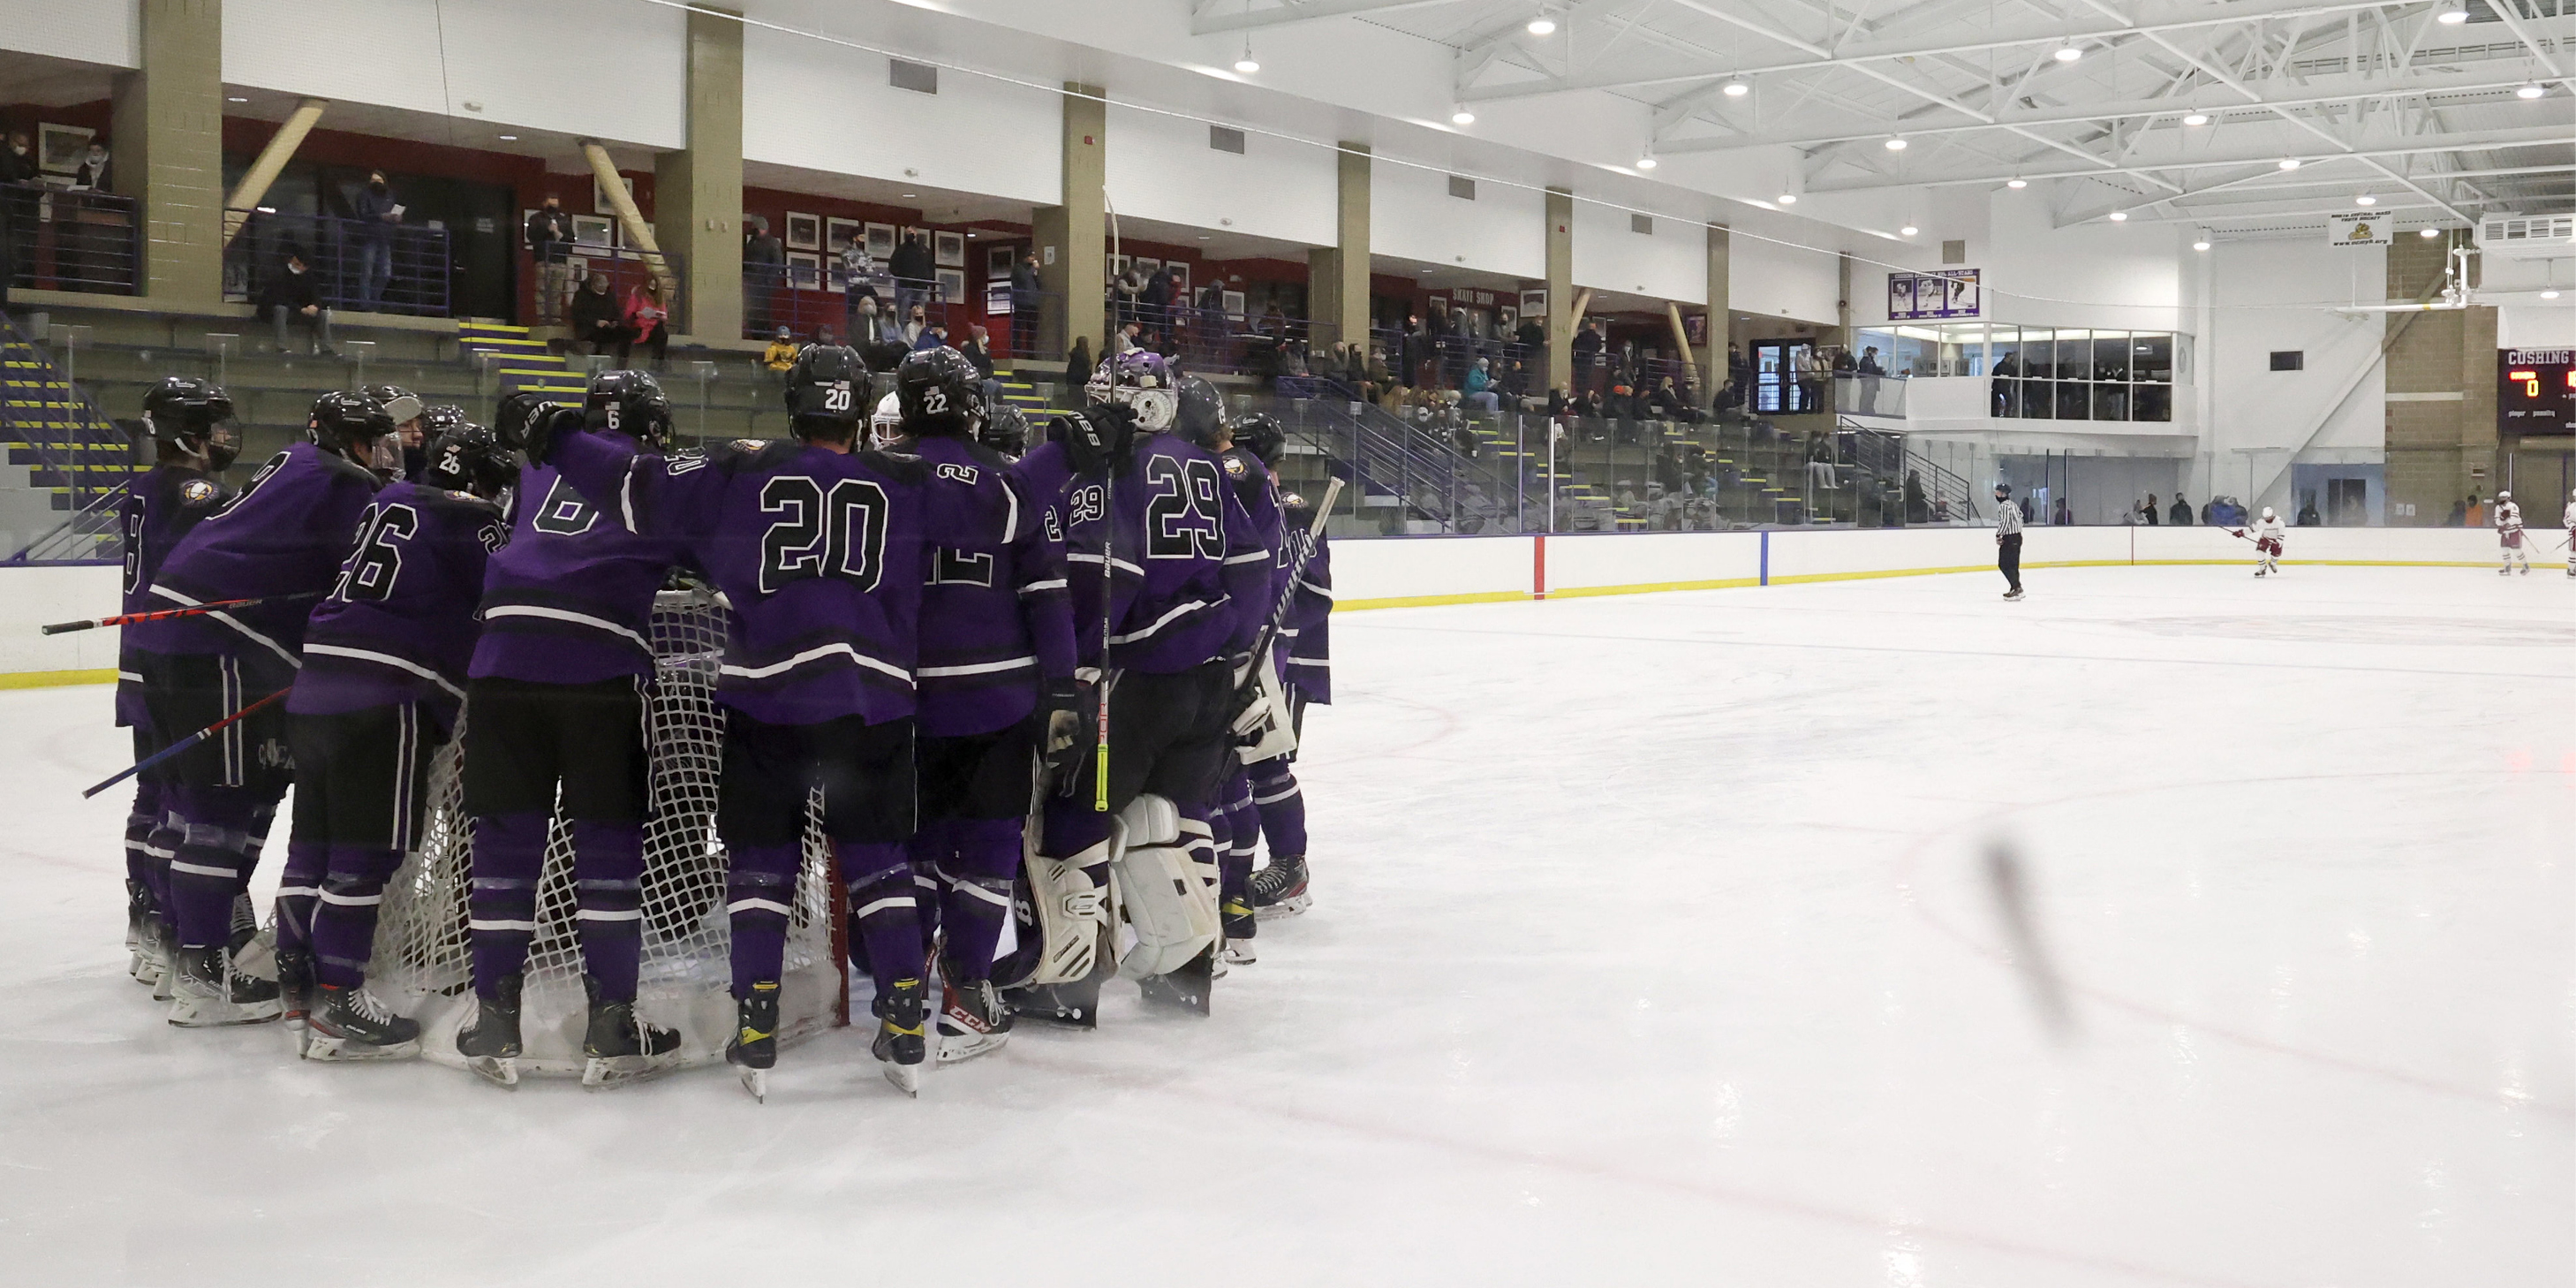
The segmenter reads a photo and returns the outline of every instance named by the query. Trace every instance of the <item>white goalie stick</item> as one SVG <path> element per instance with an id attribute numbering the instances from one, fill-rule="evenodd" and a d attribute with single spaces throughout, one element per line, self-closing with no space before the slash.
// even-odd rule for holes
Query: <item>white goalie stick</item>
<path id="1" fill-rule="evenodd" d="M 1299 585 L 1318 547 L 1321 531 L 1345 482 L 1337 476 L 1330 479 L 1320 503 L 1314 507 L 1307 526 L 1289 534 L 1288 577 L 1251 650 L 1251 661 L 1244 675 L 1237 677 L 1236 702 L 1241 708 L 1231 725 L 1241 762 L 1249 765 L 1293 752 L 1297 743 L 1286 696 L 1271 654 L 1294 602 Z"/>

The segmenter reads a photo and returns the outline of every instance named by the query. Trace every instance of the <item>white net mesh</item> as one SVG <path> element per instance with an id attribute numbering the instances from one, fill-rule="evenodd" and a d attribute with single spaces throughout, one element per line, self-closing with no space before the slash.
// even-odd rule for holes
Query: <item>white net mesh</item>
<path id="1" fill-rule="evenodd" d="M 719 1061 L 734 1024 L 725 904 L 726 855 L 714 832 L 723 725 L 712 690 L 727 631 L 727 609 L 700 592 L 664 592 L 651 621 L 658 676 L 647 706 L 651 801 L 644 842 L 642 956 L 637 1012 L 649 1022 L 680 1030 L 682 1064 Z M 368 979 L 380 998 L 423 1024 L 424 1055 L 459 1066 L 454 1033 L 473 1016 L 467 898 L 470 885 L 470 823 L 463 811 L 458 752 L 470 706 L 434 765 L 422 845 L 403 862 L 386 891 Z M 523 1071 L 579 1073 L 586 1008 L 568 821 L 554 821 L 539 887 L 537 931 L 526 966 L 522 1017 Z M 835 928 L 841 918 L 836 883 L 819 827 L 819 808 L 809 806 L 803 865 L 786 949 L 780 1036 L 798 1038 L 844 1019 L 845 979 Z"/>

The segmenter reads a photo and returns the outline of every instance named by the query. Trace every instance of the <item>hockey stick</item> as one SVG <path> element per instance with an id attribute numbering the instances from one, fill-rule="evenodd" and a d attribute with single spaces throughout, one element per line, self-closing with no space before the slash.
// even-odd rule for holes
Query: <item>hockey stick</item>
<path id="1" fill-rule="evenodd" d="M 114 627 L 214 613 L 231 609 L 302 600 L 324 596 L 327 590 L 283 595 L 220 601 L 173 609 L 119 615 L 43 625 L 39 632 L 47 636 L 106 627 Z"/>
<path id="2" fill-rule="evenodd" d="M 1320 533 L 1344 484 L 1339 476 L 1329 479 L 1323 499 L 1314 509 L 1307 528 L 1292 535 L 1300 542 L 1293 552 L 1289 576 L 1250 652 L 1255 664 L 1237 684 L 1236 693 L 1258 685 L 1259 667 L 1284 627 L 1284 622 L 1293 605 L 1300 579 L 1318 547 Z"/>
<path id="3" fill-rule="evenodd" d="M 1102 646 L 1100 658 L 1100 676 L 1096 688 L 1095 812 L 1107 813 L 1109 809 L 1110 747 L 1109 703 L 1113 677 L 1110 665 L 1110 643 L 1114 606 L 1114 532 L 1116 517 L 1112 502 L 1116 463 L 1113 459 L 1103 473 L 1102 600 Z"/>
<path id="4" fill-rule="evenodd" d="M 208 739 L 286 696 L 290 689 L 280 689 L 148 757 L 83 791 L 82 795 L 86 800 L 160 762 L 174 757 Z"/>

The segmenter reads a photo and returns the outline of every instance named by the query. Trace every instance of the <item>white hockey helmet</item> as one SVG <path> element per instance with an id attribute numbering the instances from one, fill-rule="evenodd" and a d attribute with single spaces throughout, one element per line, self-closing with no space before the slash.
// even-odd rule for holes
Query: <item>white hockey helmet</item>
<path id="1" fill-rule="evenodd" d="M 872 438 L 879 444 L 890 442 L 899 437 L 902 418 L 898 397 L 894 392 L 888 392 L 881 399 L 870 416 L 870 429 Z"/>
<path id="2" fill-rule="evenodd" d="M 2262 518 L 2267 521 L 2272 520 L 2276 517 L 2274 509 L 2269 506 L 2265 506 L 2262 512 Z"/>
<path id="3" fill-rule="evenodd" d="M 2508 490 L 2504 491 L 2499 491 L 2496 498 L 2499 502 L 2510 501 L 2512 498 L 2512 493 Z"/>

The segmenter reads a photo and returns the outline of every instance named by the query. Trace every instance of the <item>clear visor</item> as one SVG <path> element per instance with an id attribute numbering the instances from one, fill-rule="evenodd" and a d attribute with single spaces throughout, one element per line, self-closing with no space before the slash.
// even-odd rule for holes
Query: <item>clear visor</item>
<path id="1" fill-rule="evenodd" d="M 404 458 L 402 438 L 398 431 L 378 437 L 367 452 L 368 464 L 377 472 L 399 475 L 403 472 Z"/>

